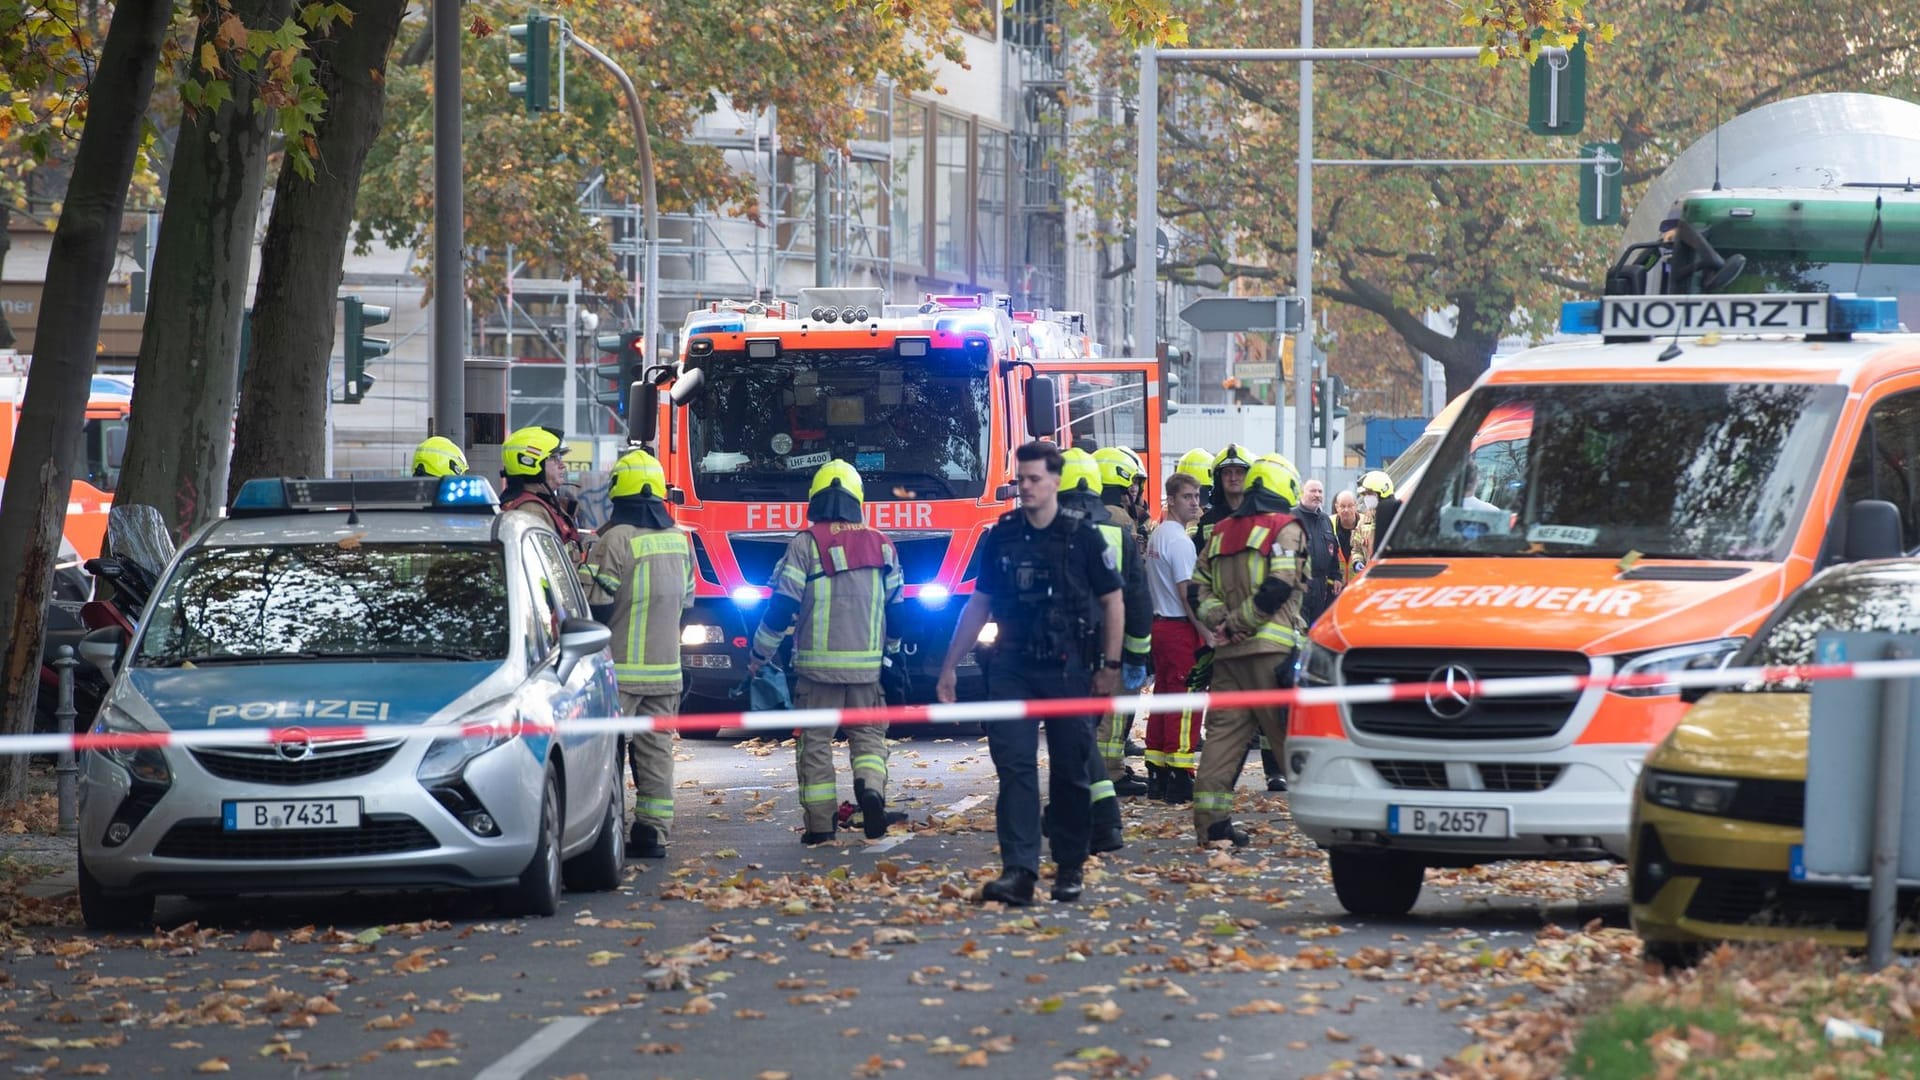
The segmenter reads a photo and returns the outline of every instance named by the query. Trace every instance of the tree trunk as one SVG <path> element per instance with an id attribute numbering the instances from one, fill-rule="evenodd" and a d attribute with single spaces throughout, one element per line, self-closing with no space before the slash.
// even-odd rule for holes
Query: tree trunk
<path id="1" fill-rule="evenodd" d="M 119 236 L 121 219 L 154 84 L 161 43 L 172 16 L 172 0 L 119 0 L 92 76 L 88 120 L 79 141 L 72 178 L 52 241 L 36 335 L 35 353 L 13 443 L 9 475 L 14 479 L 0 499 L 0 614 L 9 636 L 0 659 L 0 687 L 4 687 L 7 731 L 31 731 L 49 592 L 90 390 L 102 309 Z M 11 756 L 7 760 L 0 802 L 16 802 L 24 795 L 27 757 Z"/>
<path id="2" fill-rule="evenodd" d="M 383 72 L 405 7 L 390 0 L 352 0 L 353 23 L 335 22 L 333 37 L 314 44 L 318 80 L 328 99 L 327 112 L 316 126 L 316 177 L 310 183 L 286 168 L 281 171 L 263 243 L 251 325 L 251 351 L 245 369 L 228 495 L 251 476 L 321 476 L 325 460 L 326 416 L 337 293 L 364 160 L 381 126 L 384 104 Z"/>
<path id="3" fill-rule="evenodd" d="M 201 110 L 183 120 L 156 243 L 149 305 L 135 375 L 126 461 L 114 504 L 155 506 L 180 535 L 212 518 L 223 504 L 233 432 L 238 349 L 271 124 L 271 110 L 256 110 L 251 82 L 235 71 L 233 98 L 214 110 Z M 288 17 L 293 0 L 235 0 L 231 11 L 250 28 L 276 28 Z M 192 56 L 214 41 L 219 19 L 215 14 L 202 20 Z"/>
<path id="4" fill-rule="evenodd" d="M 1497 337 L 1462 329 L 1458 331 L 1445 348 L 1429 354 L 1442 365 L 1446 380 L 1446 394 L 1449 401 L 1472 387 L 1481 374 L 1487 370 L 1498 343 Z"/>
<path id="5" fill-rule="evenodd" d="M 11 205 L 0 200 L 0 280 L 4 280 L 4 265 L 11 246 L 10 229 Z M 12 348 L 17 340 L 3 309 L 0 309 L 0 349 Z"/>

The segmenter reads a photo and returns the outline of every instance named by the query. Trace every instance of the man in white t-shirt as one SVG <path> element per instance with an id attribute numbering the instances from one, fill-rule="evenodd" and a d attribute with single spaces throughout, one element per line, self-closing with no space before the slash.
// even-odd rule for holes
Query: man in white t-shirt
<path id="1" fill-rule="evenodd" d="M 1214 637 L 1194 615 L 1188 602 L 1188 586 L 1196 567 L 1197 551 L 1187 528 L 1201 516 L 1200 484 L 1194 477 L 1177 472 L 1166 482 L 1167 515 L 1148 537 L 1147 577 L 1154 613 L 1151 653 L 1156 689 L 1175 694 L 1185 689 L 1199 649 L 1216 645 Z M 1198 710 L 1177 714 L 1155 713 L 1148 720 L 1145 760 L 1149 771 L 1148 797 L 1175 804 L 1192 802 L 1201 720 Z"/>

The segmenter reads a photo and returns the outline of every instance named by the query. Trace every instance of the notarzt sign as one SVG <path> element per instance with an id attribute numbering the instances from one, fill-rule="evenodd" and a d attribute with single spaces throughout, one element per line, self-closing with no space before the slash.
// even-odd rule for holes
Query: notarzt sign
<path id="1" fill-rule="evenodd" d="M 1736 334 L 1825 334 L 1828 330 L 1828 296 L 1824 294 L 1773 294 L 1769 295 L 1617 296 L 1604 298 L 1601 303 L 1601 333 L 1607 336 L 1701 335 L 1712 332 Z"/>

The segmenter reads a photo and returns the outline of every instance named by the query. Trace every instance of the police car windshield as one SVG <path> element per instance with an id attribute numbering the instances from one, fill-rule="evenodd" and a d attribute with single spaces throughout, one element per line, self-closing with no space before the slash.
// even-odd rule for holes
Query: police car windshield
<path id="1" fill-rule="evenodd" d="M 1813 487 L 1846 391 L 1837 385 L 1636 383 L 1490 386 L 1477 390 L 1448 434 L 1392 530 L 1384 555 L 1531 555 L 1773 561 L 1783 558 Z"/>
<path id="2" fill-rule="evenodd" d="M 151 610 L 133 661 L 136 666 L 401 659 L 500 660 L 508 654 L 509 626 L 503 557 L 499 546 L 476 544 L 390 543 L 327 543 L 198 548 L 184 555 Z"/>
<path id="3" fill-rule="evenodd" d="M 902 360 L 887 350 L 787 350 L 776 360 L 746 360 L 744 356 L 720 354 L 706 366 L 704 387 L 691 403 L 689 433 L 696 490 L 709 499 L 805 501 L 813 471 L 834 457 L 847 461 L 861 471 L 868 500 L 979 497 L 984 489 L 989 400 L 987 374 L 965 359 L 936 348 L 928 357 Z"/>

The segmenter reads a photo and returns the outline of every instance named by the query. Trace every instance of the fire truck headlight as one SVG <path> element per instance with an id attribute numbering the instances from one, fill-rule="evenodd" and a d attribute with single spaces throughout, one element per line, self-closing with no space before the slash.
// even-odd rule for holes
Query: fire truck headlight
<path id="1" fill-rule="evenodd" d="M 690 623 L 683 627 L 681 635 L 681 645 L 686 646 L 695 646 L 717 644 L 723 642 L 725 637 L 721 627 L 710 624 Z"/>
<path id="2" fill-rule="evenodd" d="M 919 600 L 925 607 L 937 610 L 944 607 L 951 597 L 951 592 L 946 586 L 939 584 L 929 584 L 922 587 L 919 593 Z"/>
<path id="3" fill-rule="evenodd" d="M 730 596 L 733 602 L 739 607 L 750 607 L 759 603 L 763 597 L 758 587 L 743 585 L 732 590 Z"/>

